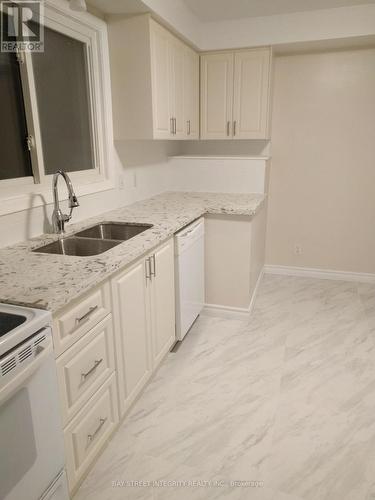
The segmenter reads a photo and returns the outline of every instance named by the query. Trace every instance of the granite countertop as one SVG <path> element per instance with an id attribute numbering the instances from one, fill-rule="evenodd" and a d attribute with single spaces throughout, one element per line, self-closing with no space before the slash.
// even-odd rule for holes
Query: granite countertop
<path id="1" fill-rule="evenodd" d="M 82 257 L 35 253 L 32 250 L 59 239 L 58 235 L 45 234 L 38 237 L 0 250 L 0 302 L 9 303 L 45 309 L 55 313 L 76 298 L 102 282 L 118 270 L 131 263 L 157 246 L 189 223 L 205 214 L 220 214 L 254 216 L 263 204 L 265 196 L 261 194 L 243 194 L 168 192 L 156 196 L 100 215 L 75 224 L 66 224 L 66 236 L 97 223 L 105 221 L 120 221 L 132 223 L 151 223 L 153 227 L 102 254 L 88 257 Z"/>

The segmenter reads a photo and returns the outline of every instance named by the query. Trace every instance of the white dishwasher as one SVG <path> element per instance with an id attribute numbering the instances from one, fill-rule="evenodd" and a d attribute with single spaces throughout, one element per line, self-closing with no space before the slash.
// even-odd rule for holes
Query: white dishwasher
<path id="1" fill-rule="evenodd" d="M 181 341 L 184 337 L 201 311 L 204 305 L 205 299 L 204 264 L 204 219 L 200 218 L 176 234 L 175 239 L 175 248 L 176 314 L 176 338 Z"/>

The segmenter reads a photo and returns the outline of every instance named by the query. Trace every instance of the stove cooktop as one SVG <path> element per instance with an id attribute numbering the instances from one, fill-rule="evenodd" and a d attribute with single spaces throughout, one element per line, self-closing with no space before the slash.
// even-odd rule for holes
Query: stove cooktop
<path id="1" fill-rule="evenodd" d="M 4 312 L 0 312 L 0 337 L 4 336 L 5 335 L 22 324 L 27 320 L 26 316 Z"/>
<path id="2" fill-rule="evenodd" d="M 47 311 L 33 308 L 9 304 L 0 303 L 0 358 L 29 337 L 42 329 L 50 326 L 52 321 L 51 313 Z"/>

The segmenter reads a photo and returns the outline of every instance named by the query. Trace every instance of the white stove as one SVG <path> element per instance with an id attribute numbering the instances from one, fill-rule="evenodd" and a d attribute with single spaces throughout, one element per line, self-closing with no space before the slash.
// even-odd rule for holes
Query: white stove
<path id="1" fill-rule="evenodd" d="M 62 428 L 60 417 L 56 368 L 53 352 L 51 332 L 51 316 L 49 312 L 36 309 L 0 304 L 0 486 L 0 498 L 4 500 L 19 500 L 23 499 L 34 500 L 69 500 L 64 469 L 64 458 Z"/>

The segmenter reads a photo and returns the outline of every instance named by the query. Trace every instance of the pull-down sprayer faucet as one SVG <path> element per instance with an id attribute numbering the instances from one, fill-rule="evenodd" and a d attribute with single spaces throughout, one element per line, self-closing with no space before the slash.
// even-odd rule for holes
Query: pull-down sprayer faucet
<path id="1" fill-rule="evenodd" d="M 54 174 L 52 183 L 53 187 L 54 203 L 54 210 L 52 216 L 52 222 L 55 233 L 63 234 L 65 231 L 64 227 L 66 222 L 70 220 L 72 216 L 73 208 L 78 207 L 79 203 L 76 196 L 70 179 L 68 175 L 62 170 L 59 170 Z M 59 202 L 58 191 L 57 187 L 58 181 L 60 175 L 63 177 L 67 186 L 69 199 L 69 205 L 70 211 L 69 215 L 63 214 L 59 206 Z"/>

